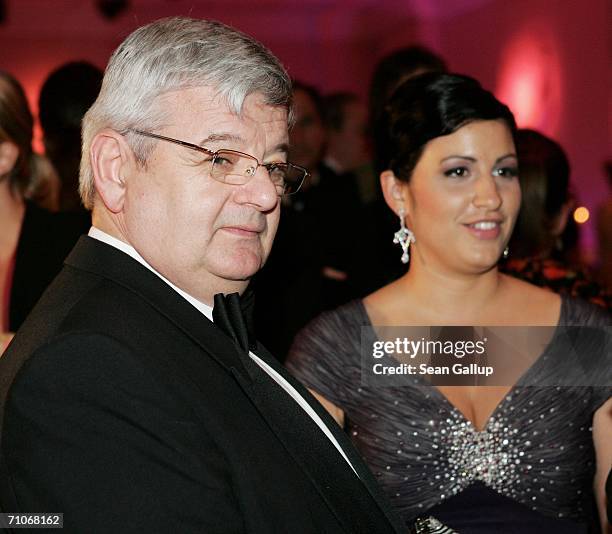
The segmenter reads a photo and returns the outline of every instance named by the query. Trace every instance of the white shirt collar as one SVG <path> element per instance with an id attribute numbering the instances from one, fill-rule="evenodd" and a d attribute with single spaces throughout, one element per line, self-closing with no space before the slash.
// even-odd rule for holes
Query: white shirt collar
<path id="1" fill-rule="evenodd" d="M 92 226 L 87 234 L 91 237 L 107 244 L 127 254 L 147 268 L 155 274 L 190 303 L 210 320 L 213 320 L 212 312 L 213 308 L 195 298 L 179 288 L 158 272 L 130 245 L 116 238 L 97 228 Z"/>

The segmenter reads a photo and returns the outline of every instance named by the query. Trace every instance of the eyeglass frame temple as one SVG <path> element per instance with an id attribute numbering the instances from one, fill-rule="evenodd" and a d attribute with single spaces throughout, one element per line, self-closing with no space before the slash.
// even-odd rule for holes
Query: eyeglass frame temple
<path id="1" fill-rule="evenodd" d="M 129 131 L 136 133 L 143 136 L 155 139 L 163 140 L 182 146 L 196 150 L 207 154 L 213 156 L 217 153 L 216 152 L 201 146 L 195 144 L 180 140 L 161 135 L 132 128 L 129 128 Z"/>

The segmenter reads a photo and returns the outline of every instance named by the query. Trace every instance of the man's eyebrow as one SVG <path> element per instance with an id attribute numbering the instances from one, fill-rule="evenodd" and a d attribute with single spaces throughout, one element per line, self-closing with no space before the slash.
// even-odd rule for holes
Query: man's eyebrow
<path id="1" fill-rule="evenodd" d="M 277 145 L 271 150 L 267 152 L 270 154 L 283 153 L 284 155 L 288 155 L 289 151 L 289 147 L 288 143 L 281 143 Z"/>
<path id="2" fill-rule="evenodd" d="M 213 133 L 199 143 L 200 146 L 206 147 L 207 144 L 220 142 L 221 141 L 230 141 L 236 143 L 243 143 L 244 139 L 241 137 L 234 134 L 226 133 Z"/>

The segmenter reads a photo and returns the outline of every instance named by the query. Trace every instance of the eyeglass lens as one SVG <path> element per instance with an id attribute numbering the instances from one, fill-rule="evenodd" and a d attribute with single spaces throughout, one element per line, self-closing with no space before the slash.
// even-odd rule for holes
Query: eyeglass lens
<path id="1" fill-rule="evenodd" d="M 217 152 L 214 158 L 211 173 L 213 178 L 237 185 L 241 185 L 247 182 L 255 173 L 259 165 L 256 159 L 235 152 L 222 150 Z M 290 164 L 282 163 L 273 163 L 263 165 L 268 171 L 271 180 L 276 187 L 279 194 L 289 194 L 295 192 L 301 184 L 304 175 L 303 171 L 294 167 Z"/>

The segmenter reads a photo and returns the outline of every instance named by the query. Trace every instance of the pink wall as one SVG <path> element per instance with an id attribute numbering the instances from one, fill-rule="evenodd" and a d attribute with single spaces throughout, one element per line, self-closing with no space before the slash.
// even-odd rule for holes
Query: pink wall
<path id="1" fill-rule="evenodd" d="M 498 1 L 490 3 L 473 12 L 461 14 L 448 21 L 439 20 L 441 40 L 440 47 L 453 69 L 476 77 L 501 98 L 508 95 L 507 87 L 502 86 L 521 76 L 521 69 L 516 69 L 504 81 L 502 74 L 509 59 L 505 55 L 507 48 L 523 49 L 524 70 L 530 70 L 535 76 L 525 76 L 534 83 L 525 98 L 532 97 L 535 104 L 534 113 L 518 126 L 534 127 L 558 140 L 567 150 L 572 166 L 572 183 L 579 199 L 594 215 L 598 204 L 609 194 L 602 168 L 603 161 L 611 156 L 608 104 L 610 93 L 610 33 L 608 5 L 606 0 L 590 0 L 586 3 L 575 0 L 513 0 L 512 2 Z M 583 228 L 585 253 L 590 257 L 594 252 L 594 216 Z M 515 100 L 509 103 L 512 108 L 521 108 Z"/>
<path id="2" fill-rule="evenodd" d="M 324 91 L 351 89 L 365 96 L 373 67 L 380 57 L 394 48 L 420 41 L 444 55 L 453 70 L 474 76 L 499 96 L 518 107 L 532 125 L 557 138 L 567 149 L 573 165 L 573 179 L 579 198 L 593 213 L 598 201 L 608 195 L 600 164 L 610 153 L 608 121 L 612 107 L 609 90 L 609 16 L 606 0 L 422 0 L 211 0 L 204 3 L 191 0 L 131 0 L 132 8 L 113 21 L 103 20 L 96 11 L 94 0 L 7 0 L 7 20 L 0 27 L 0 68 L 10 71 L 23 82 L 34 105 L 39 88 L 49 70 L 68 60 L 87 59 L 103 67 L 112 49 L 135 27 L 161 16 L 186 15 L 219 19 L 255 36 L 271 48 L 286 65 L 291 75 L 315 84 Z M 525 62 L 513 67 L 507 57 L 509 49 L 523 51 Z M 593 249 L 592 224 L 586 223 L 585 244 L 589 254 Z M 526 90 L 518 105 L 513 95 Z M 524 98 L 533 98 L 531 109 Z"/>

